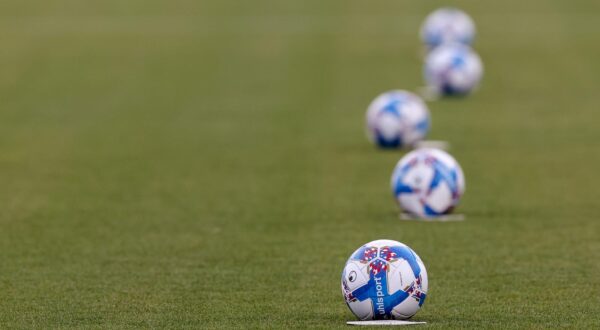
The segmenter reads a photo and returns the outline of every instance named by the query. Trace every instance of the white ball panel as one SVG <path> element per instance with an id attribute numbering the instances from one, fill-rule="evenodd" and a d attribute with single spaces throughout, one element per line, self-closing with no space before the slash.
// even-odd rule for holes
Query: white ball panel
<path id="1" fill-rule="evenodd" d="M 421 196 L 424 196 L 424 193 L 428 190 L 429 184 L 432 180 L 434 176 L 435 172 L 432 167 L 427 165 L 420 161 L 419 163 L 408 171 L 404 177 L 403 182 L 408 185 L 419 191 Z"/>
<path id="2" fill-rule="evenodd" d="M 452 196 L 452 192 L 446 183 L 442 183 L 431 192 L 425 199 L 428 206 L 438 213 L 442 213 L 454 205 L 454 201 Z"/>
<path id="3" fill-rule="evenodd" d="M 417 313 L 420 308 L 418 301 L 412 297 L 409 297 L 392 309 L 392 315 L 397 319 L 407 319 L 413 316 Z"/>
<path id="4" fill-rule="evenodd" d="M 361 320 L 365 320 L 372 319 L 373 317 L 373 307 L 371 299 L 367 299 L 363 301 L 356 301 L 348 303 L 348 305 L 352 312 Z"/>
<path id="5" fill-rule="evenodd" d="M 423 205 L 421 201 L 421 197 L 417 194 L 401 194 L 398 200 L 400 207 L 404 210 L 416 215 L 422 216 L 425 215 L 424 212 Z"/>
<path id="6" fill-rule="evenodd" d="M 378 132 L 387 140 L 393 140 L 398 136 L 402 126 L 399 118 L 391 114 L 382 114 L 374 126 L 380 131 Z"/>
<path id="7" fill-rule="evenodd" d="M 344 270 L 345 282 L 349 290 L 353 291 L 354 290 L 368 283 L 369 277 L 367 266 L 359 261 L 353 260 L 348 262 Z"/>
<path id="8" fill-rule="evenodd" d="M 388 280 L 388 288 L 390 295 L 400 290 L 404 290 L 408 286 L 415 281 L 414 273 L 408 262 L 403 259 L 398 260 L 398 261 L 391 263 L 390 271 L 388 274 L 388 279 L 391 278 L 396 280 Z"/>

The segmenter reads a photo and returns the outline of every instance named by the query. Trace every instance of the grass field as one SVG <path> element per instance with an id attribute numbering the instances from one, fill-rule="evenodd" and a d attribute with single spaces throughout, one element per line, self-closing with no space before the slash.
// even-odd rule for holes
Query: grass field
<path id="1" fill-rule="evenodd" d="M 340 295 L 340 273 L 351 252 L 368 241 L 385 237 L 402 241 L 418 252 L 428 268 L 430 287 L 428 301 L 414 319 L 428 321 L 427 328 L 600 328 L 600 173 L 600 114 L 598 94 L 600 83 L 600 5 L 593 1 L 452 1 L 475 17 L 479 32 L 476 46 L 487 68 L 482 88 L 473 97 L 432 102 L 433 128 L 429 138 L 449 140 L 467 178 L 467 192 L 458 210 L 468 218 L 460 223 L 401 223 L 388 186 L 392 168 L 403 153 L 378 151 L 366 141 L 363 127 L 365 106 L 380 92 L 394 88 L 414 90 L 422 84 L 418 26 L 429 11 L 447 3 L 435 1 L 287 1 L 265 0 L 251 1 L 73 1 L 51 1 L 2 1 L 0 10 L 0 328 L 346 328 L 345 321 L 354 319 Z"/>

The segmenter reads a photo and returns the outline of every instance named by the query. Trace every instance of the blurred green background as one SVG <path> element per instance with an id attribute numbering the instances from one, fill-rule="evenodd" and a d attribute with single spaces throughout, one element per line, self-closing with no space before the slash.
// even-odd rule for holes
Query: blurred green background
<path id="1" fill-rule="evenodd" d="M 378 238 L 396 239 L 410 245 L 424 260 L 430 277 L 430 297 L 414 319 L 428 322 L 430 328 L 600 328 L 600 225 L 598 200 L 600 148 L 598 87 L 600 83 L 600 4 L 596 1 L 302 1 L 139 1 L 9 1 L 0 1 L 0 328 L 346 328 L 345 322 L 354 319 L 340 295 L 340 274 L 347 257 L 362 244 Z M 486 65 L 482 88 L 469 98 L 430 102 L 433 119 L 432 139 L 448 140 L 467 178 L 467 191 L 459 210 L 468 220 L 460 223 L 401 223 L 388 187 L 391 170 L 403 153 L 378 151 L 366 141 L 363 125 L 366 106 L 378 93 L 395 88 L 415 90 L 423 84 L 418 29 L 426 14 L 442 5 L 456 5 L 472 15 L 479 31 L 475 46 Z"/>

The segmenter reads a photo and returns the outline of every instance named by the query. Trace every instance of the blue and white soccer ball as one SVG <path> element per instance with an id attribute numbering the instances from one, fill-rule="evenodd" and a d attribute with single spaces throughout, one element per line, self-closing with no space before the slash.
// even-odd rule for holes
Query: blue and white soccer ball
<path id="1" fill-rule="evenodd" d="M 425 62 L 424 74 L 427 85 L 438 94 L 445 95 L 465 95 L 471 92 L 478 86 L 483 74 L 483 66 L 480 57 L 470 47 L 459 44 L 447 44 L 437 48 L 428 55 Z"/>
<path id="2" fill-rule="evenodd" d="M 407 146 L 411 146 L 425 137 L 429 130 L 430 124 L 430 115 L 427 107 L 420 97 L 412 93 L 401 90 L 394 90 L 380 95 L 369 105 L 366 116 L 367 124 L 367 132 L 371 141 L 380 147 L 385 148 L 398 148 Z"/>
<path id="3" fill-rule="evenodd" d="M 341 282 L 342 292 L 349 308 L 360 320 L 383 319 L 407 319 L 416 314 L 423 304 L 427 295 L 428 285 L 427 273 L 424 264 L 416 253 L 407 246 L 399 242 L 391 240 L 377 240 L 368 243 L 356 250 L 348 260 L 343 270 Z"/>
<path id="4" fill-rule="evenodd" d="M 456 160 L 444 150 L 428 149 L 418 149 L 407 154 L 399 161 L 394 170 L 391 179 L 391 185 L 394 196 L 402 209 L 421 218 L 432 218 L 449 213 L 456 207 L 465 190 L 465 181 L 462 169 Z"/>
<path id="5" fill-rule="evenodd" d="M 476 32 L 475 25 L 471 17 L 461 10 L 454 8 L 441 8 L 428 15 L 421 27 L 421 38 L 423 43 L 430 49 L 432 49 L 443 44 L 450 43 L 459 43 L 469 45 L 473 42 Z"/>

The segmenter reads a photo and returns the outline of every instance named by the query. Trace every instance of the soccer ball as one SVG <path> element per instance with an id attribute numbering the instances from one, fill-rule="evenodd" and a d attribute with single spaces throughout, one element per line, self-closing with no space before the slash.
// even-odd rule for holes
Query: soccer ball
<path id="1" fill-rule="evenodd" d="M 433 218 L 451 212 L 458 203 L 465 190 L 465 180 L 461 167 L 453 157 L 444 151 L 436 149 L 418 149 L 407 154 L 399 161 L 394 170 L 391 179 L 391 185 L 394 196 L 401 208 L 410 213 L 423 218 Z"/>
<path id="2" fill-rule="evenodd" d="M 368 243 L 356 250 L 348 260 L 343 270 L 341 282 L 342 292 L 349 308 L 360 320 L 381 319 L 407 319 L 416 314 L 423 304 L 427 295 L 428 285 L 427 273 L 424 264 L 416 253 L 407 246 L 399 242 L 391 240 L 377 240 Z"/>
<path id="3" fill-rule="evenodd" d="M 446 95 L 465 95 L 469 93 L 477 87 L 481 79 L 483 72 L 483 66 L 480 57 L 468 46 L 457 44 L 447 44 L 437 48 L 428 55 L 425 62 L 424 75 L 428 86 L 433 89 L 439 94 Z"/>
<path id="4" fill-rule="evenodd" d="M 446 43 L 461 43 L 469 46 L 473 41 L 475 36 L 475 26 L 471 17 L 461 10 L 453 8 L 441 8 L 428 15 L 421 27 L 421 38 L 424 44 L 430 49 Z"/>
<path id="5" fill-rule="evenodd" d="M 429 130 L 430 122 L 430 116 L 428 108 L 422 100 L 416 95 L 406 91 L 398 90 L 394 90 L 380 95 L 369 105 L 366 116 L 367 126 L 367 132 L 371 141 L 380 147 L 385 148 L 397 148 L 406 146 L 410 146 L 424 138 Z"/>

